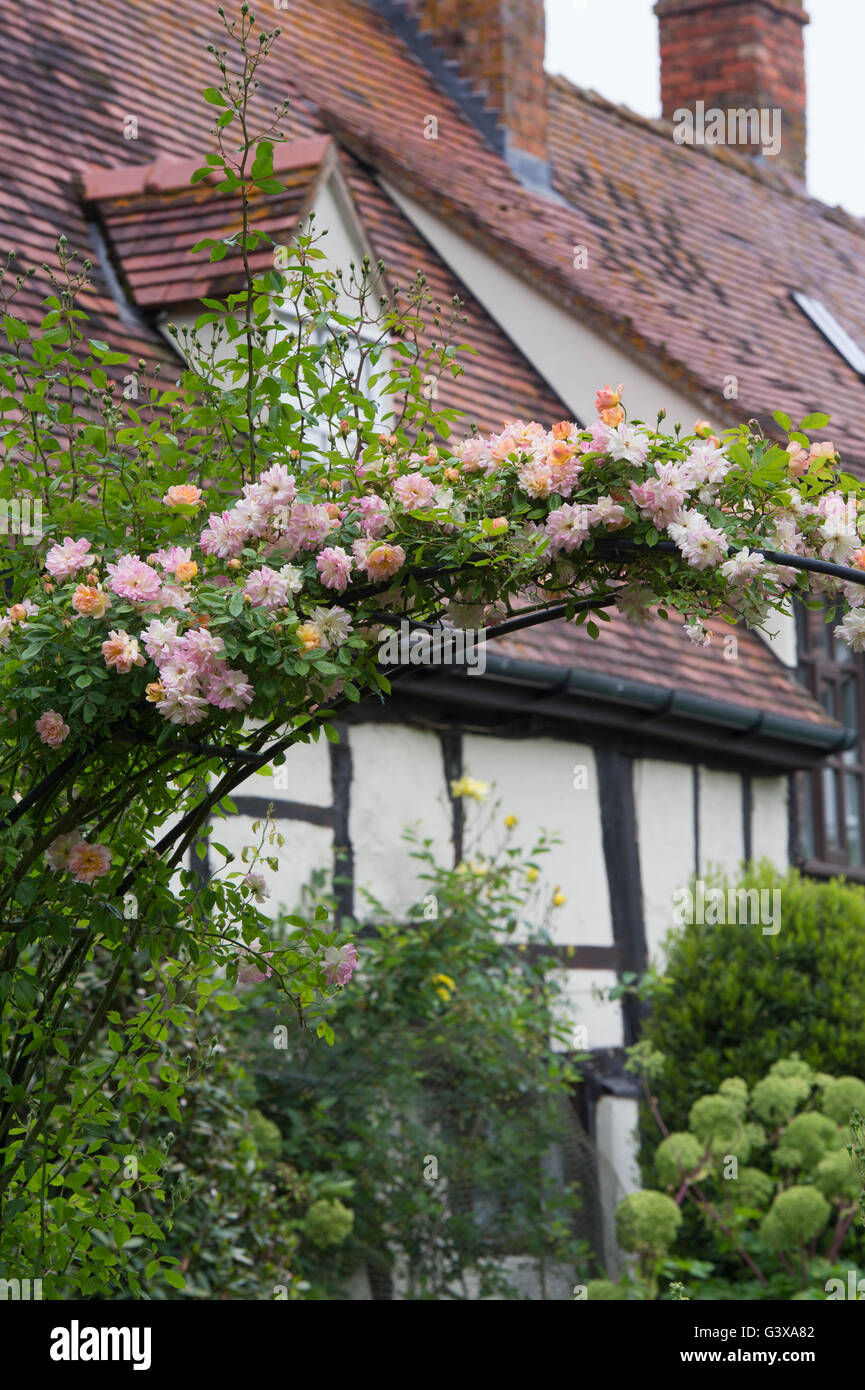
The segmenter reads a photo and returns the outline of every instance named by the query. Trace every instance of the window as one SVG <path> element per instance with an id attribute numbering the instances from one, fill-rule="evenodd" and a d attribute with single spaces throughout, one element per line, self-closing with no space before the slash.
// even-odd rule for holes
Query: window
<path id="1" fill-rule="evenodd" d="M 385 410 L 393 408 L 392 399 L 384 394 L 385 381 L 379 376 L 387 369 L 386 353 L 374 364 L 366 350 L 378 339 L 371 331 L 367 336 L 362 336 L 362 346 L 353 341 L 349 342 L 338 358 L 328 359 L 321 372 L 328 385 L 340 377 L 357 383 L 359 394 L 374 403 L 376 410 L 376 423 L 381 424 Z M 323 420 L 317 424 L 308 426 L 305 432 L 305 443 L 325 452 L 330 447 L 327 422 Z M 315 325 L 309 332 L 308 342 L 317 345 L 324 345 L 334 335 L 330 328 Z M 297 334 L 297 321 L 289 310 L 279 314 L 287 333 Z M 353 434 L 348 437 L 346 448 L 351 449 L 356 441 Z M 380 379 L 372 385 L 370 379 L 377 375 Z"/>
<path id="2" fill-rule="evenodd" d="M 796 304 L 851 368 L 865 378 L 865 353 L 820 301 L 799 291 L 794 291 L 791 296 Z"/>
<path id="3" fill-rule="evenodd" d="M 865 655 L 854 654 L 833 636 L 835 621 L 825 622 L 825 612 L 796 605 L 799 664 L 798 677 L 830 716 L 856 735 L 855 745 L 827 758 L 819 770 L 800 774 L 798 782 L 798 804 L 799 856 L 811 872 L 829 872 L 844 868 L 860 871 L 854 876 L 865 878 L 865 729 Z"/>

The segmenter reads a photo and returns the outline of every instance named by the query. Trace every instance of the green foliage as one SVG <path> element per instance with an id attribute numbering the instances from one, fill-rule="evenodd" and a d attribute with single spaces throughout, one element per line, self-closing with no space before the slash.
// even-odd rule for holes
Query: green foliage
<path id="1" fill-rule="evenodd" d="M 767 1244 L 781 1251 L 793 1251 L 806 1246 L 824 1230 L 831 1215 L 831 1205 L 816 1187 L 794 1186 L 777 1194 L 760 1227 L 760 1234 Z"/>
<path id="2" fill-rule="evenodd" d="M 627 1251 L 657 1256 L 665 1254 L 674 1242 L 682 1220 L 682 1214 L 676 1203 L 667 1195 L 647 1189 L 630 1194 L 618 1206 L 616 1212 L 616 1228 L 619 1244 Z"/>
<path id="3" fill-rule="evenodd" d="M 827 1073 L 817 1073 L 797 1054 L 777 1060 L 749 1091 L 740 1075 L 722 1080 L 717 1092 L 698 1098 L 690 1108 L 690 1130 L 668 1133 L 655 1089 L 659 1069 L 656 1054 L 634 1048 L 635 1061 L 648 1056 L 651 1074 L 644 1077 L 647 1101 L 656 1126 L 665 1136 L 655 1148 L 652 1165 L 657 1179 L 674 1197 L 648 1189 L 624 1199 L 617 1211 L 618 1238 L 625 1249 L 637 1252 L 636 1287 L 653 1298 L 661 1276 L 678 1267 L 691 1275 L 695 1298 L 769 1298 L 816 1297 L 844 1255 L 849 1266 L 862 1243 L 853 1227 L 860 1187 L 845 1129 L 815 1107 L 834 1094 L 838 1110 L 857 1094 L 858 1079 L 843 1078 L 843 1088 Z M 666 1220 L 670 1226 L 652 1237 L 652 1220 Z M 675 1239 L 677 1256 L 665 1259 Z M 748 1117 L 753 1110 L 767 1128 Z M 619 1283 L 624 1288 L 634 1272 Z"/>
<path id="4" fill-rule="evenodd" d="M 305 1228 L 308 1239 L 316 1246 L 322 1249 L 343 1244 L 354 1226 L 354 1214 L 337 1198 L 321 1198 L 308 1209 L 305 1220 Z"/>
<path id="5" fill-rule="evenodd" d="M 766 863 L 748 870 L 736 884 L 745 888 L 780 888 L 782 919 L 779 933 L 764 935 L 756 925 L 689 924 L 675 929 L 666 941 L 666 969 L 653 995 L 652 1012 L 645 1026 L 644 1045 L 666 1056 L 666 1065 L 652 1087 L 670 1127 L 685 1129 L 692 1104 L 734 1073 L 752 1087 L 764 1077 L 769 1066 L 797 1051 L 803 1068 L 856 1077 L 865 1075 L 865 889 L 839 880 L 818 883 L 792 872 L 782 878 Z M 774 1071 L 755 1098 L 754 1113 L 769 1125 L 795 1111 L 801 1090 L 794 1073 Z M 645 1145 L 653 1142 L 654 1123 L 645 1115 L 640 1127 Z"/>
<path id="6" fill-rule="evenodd" d="M 314 1170 L 349 1183 L 353 1226 L 335 1249 L 312 1237 L 308 1219 L 294 1268 L 318 1298 L 343 1298 L 350 1275 L 365 1266 L 378 1297 L 387 1297 L 398 1279 L 402 1298 L 521 1297 L 509 1272 L 509 1256 L 531 1257 L 542 1289 L 555 1272 L 564 1270 L 570 1283 L 586 1255 L 577 1224 L 580 1198 L 569 1096 L 578 1072 L 561 1050 L 572 1045 L 559 988 L 547 973 L 542 934 L 519 935 L 553 903 L 534 867 L 546 846 L 542 842 L 528 857 L 514 845 L 512 832 L 491 812 L 477 832 L 487 849 L 448 869 L 437 863 L 428 841 L 414 842 L 423 898 L 398 922 L 372 902 L 373 921 L 360 938 L 361 967 L 338 1000 L 334 1021 L 335 1043 L 326 1055 L 303 1035 L 289 1036 L 287 1048 L 275 1047 L 266 1013 L 237 1019 L 262 1110 L 281 1130 L 283 1158 L 301 1175 Z"/>

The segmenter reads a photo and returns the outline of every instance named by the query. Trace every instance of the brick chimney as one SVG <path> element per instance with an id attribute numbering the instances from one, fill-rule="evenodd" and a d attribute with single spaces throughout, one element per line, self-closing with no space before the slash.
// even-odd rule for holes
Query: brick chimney
<path id="1" fill-rule="evenodd" d="M 495 112 L 502 131 L 503 152 L 515 171 L 531 186 L 549 187 L 547 140 L 547 91 L 544 67 L 545 45 L 545 0 L 404 0 L 405 10 L 415 18 L 421 36 L 428 36 L 445 57 L 456 63 L 459 74 Z"/>
<path id="2" fill-rule="evenodd" d="M 659 19 L 663 116 L 676 122 L 676 112 L 690 111 L 694 116 L 695 143 L 726 143 L 742 152 L 765 157 L 769 165 L 778 167 L 804 182 L 806 153 L 806 95 L 803 26 L 809 22 L 802 0 L 657 0 L 654 10 Z M 714 113 L 719 111 L 740 113 L 720 123 Z M 683 136 L 688 120 L 680 115 L 677 139 Z M 757 112 L 746 121 L 743 112 Z"/>

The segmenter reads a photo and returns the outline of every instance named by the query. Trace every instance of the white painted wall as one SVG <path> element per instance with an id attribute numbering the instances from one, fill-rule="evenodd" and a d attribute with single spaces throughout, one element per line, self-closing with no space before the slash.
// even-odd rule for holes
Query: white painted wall
<path id="1" fill-rule="evenodd" d="M 785 777 L 752 778 L 752 854 L 755 862 L 766 856 L 779 870 L 785 870 L 789 865 L 789 828 L 788 783 Z"/>
<path id="2" fill-rule="evenodd" d="M 705 875 L 712 869 L 720 870 L 734 879 L 738 876 L 744 855 L 742 778 L 738 774 L 726 773 L 699 767 L 699 810 L 700 872 Z"/>
<path id="3" fill-rule="evenodd" d="M 330 829 L 299 821 L 282 820 L 275 823 L 274 828 L 283 836 L 284 844 L 281 848 L 268 843 L 262 853 L 278 858 L 278 870 L 274 873 L 266 864 L 258 863 L 255 871 L 263 874 L 270 889 L 270 897 L 261 906 L 266 913 L 275 917 L 280 906 L 289 914 L 297 908 L 302 888 L 315 870 L 323 869 L 330 878 L 333 865 L 333 835 Z M 227 872 L 246 872 L 248 865 L 244 865 L 240 857 L 244 846 L 258 846 L 261 834 L 253 832 L 254 818 L 243 815 L 230 815 L 224 820 L 214 821 L 211 840 L 221 844 L 237 857 L 228 867 Z M 211 848 L 210 857 L 211 872 L 219 870 L 224 862 L 223 855 Z"/>
<path id="4" fill-rule="evenodd" d="M 652 961 L 662 963 L 661 944 L 667 932 L 673 925 L 673 894 L 677 888 L 687 886 L 694 867 L 693 790 L 691 766 L 647 759 L 639 759 L 634 762 L 634 785 L 643 895 L 644 919 L 649 956 Z"/>
<path id="5" fill-rule="evenodd" d="M 599 969 L 564 969 L 552 971 L 551 975 L 563 991 L 560 1018 L 571 1028 L 572 1048 L 584 1050 L 624 1046 L 623 1021 L 620 1002 L 599 997 L 599 991 L 607 992 L 616 982 L 615 971 Z M 587 1031 L 583 1036 L 575 1032 L 581 1025 Z"/>
<path id="6" fill-rule="evenodd" d="M 410 858 L 411 848 L 401 837 L 406 825 L 418 825 L 422 837 L 432 839 L 432 849 L 439 863 L 451 864 L 453 857 L 451 808 L 446 789 L 442 749 L 437 735 L 395 724 L 352 725 L 349 735 L 353 766 L 349 831 L 355 858 L 355 915 L 362 919 L 371 916 L 362 891 L 365 885 L 393 913 L 403 912 L 422 899 L 426 890 L 418 878 L 422 867 Z"/>
<path id="7" fill-rule="evenodd" d="M 608 887 L 602 845 L 597 771 L 592 749 L 586 745 L 550 739 L 511 740 L 467 734 L 463 741 L 463 760 L 467 774 L 491 785 L 490 802 L 501 801 L 500 811 L 494 815 L 490 806 L 466 801 L 466 830 L 464 850 L 467 856 L 476 852 L 472 844 L 475 834 L 480 836 L 479 848 L 484 855 L 491 854 L 504 840 L 504 817 L 512 813 L 520 819 L 510 842 L 529 852 L 542 830 L 559 835 L 561 842 L 539 858 L 540 881 L 544 889 L 529 916 L 536 927 L 547 917 L 551 939 L 560 944 L 613 945 Z M 567 903 L 550 911 L 550 894 L 559 887 Z M 574 788 L 574 767 L 586 768 L 586 787 Z"/>
<path id="8" fill-rule="evenodd" d="M 328 743 L 323 734 L 317 742 L 299 743 L 288 749 L 285 763 L 280 767 L 273 767 L 269 776 L 254 773 L 236 788 L 232 798 L 253 796 L 275 801 L 288 800 L 324 807 L 331 806 L 332 796 Z"/>
<path id="9" fill-rule="evenodd" d="M 602 1096 L 596 1107 L 596 1142 L 599 1164 L 599 1186 L 604 1222 L 604 1249 L 606 1272 L 614 1280 L 621 1271 L 624 1262 L 615 1237 L 615 1208 L 624 1197 L 640 1189 L 641 1185 L 636 1159 L 635 1133 L 638 1121 L 638 1106 L 635 1100 L 622 1097 Z"/>

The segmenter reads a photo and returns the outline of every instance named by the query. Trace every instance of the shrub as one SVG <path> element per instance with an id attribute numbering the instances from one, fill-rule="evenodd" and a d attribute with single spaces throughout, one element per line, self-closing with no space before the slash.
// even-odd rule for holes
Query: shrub
<path id="1" fill-rule="evenodd" d="M 656 1177 L 674 1196 L 648 1189 L 625 1198 L 616 1211 L 619 1243 L 639 1259 L 618 1286 L 629 1291 L 636 1282 L 637 1296 L 654 1298 L 659 1275 L 689 1269 L 703 1282 L 716 1269 L 718 1276 L 704 1285 L 703 1297 L 766 1298 L 819 1297 L 843 1250 L 849 1264 L 859 1242 L 854 1224 L 860 1187 L 857 1166 L 857 1110 L 846 1111 L 846 1126 L 835 1123 L 859 1094 L 858 1078 L 836 1078 L 815 1071 L 798 1055 L 778 1060 L 749 1092 L 740 1076 L 723 1080 L 718 1091 L 701 1097 L 690 1108 L 690 1130 L 669 1133 L 653 1089 L 653 1078 L 663 1073 L 662 1059 L 643 1042 L 633 1049 L 629 1066 L 643 1074 L 649 1108 L 664 1137 L 653 1154 Z M 749 1112 L 756 1112 L 767 1128 L 749 1119 Z M 760 1160 L 740 1167 L 753 1152 Z M 831 1116 L 820 1112 L 828 1097 Z M 676 1258 L 665 1259 L 676 1243 Z"/>
<path id="2" fill-rule="evenodd" d="M 770 1125 L 795 1112 L 804 1067 L 838 1077 L 824 1095 L 823 1112 L 844 1124 L 854 1105 L 865 1112 L 865 1044 L 865 890 L 842 880 L 814 882 L 792 872 L 781 880 L 766 862 L 745 872 L 740 884 L 747 888 L 781 887 L 781 926 L 776 935 L 763 934 L 759 926 L 696 924 L 675 929 L 667 939 L 667 967 L 652 997 L 652 1014 L 645 1026 L 644 1039 L 665 1056 L 664 1069 L 653 1088 L 670 1129 L 687 1129 L 690 1107 L 709 1091 L 717 1091 L 726 1077 L 725 1099 L 731 1100 L 731 1072 L 751 1087 L 766 1075 L 767 1066 L 798 1052 L 798 1067 L 773 1070 L 771 1081 L 753 1098 L 756 1117 Z M 649 1116 L 640 1125 L 645 1144 L 654 1147 L 657 1136 Z M 838 1114 L 831 1108 L 838 1095 Z"/>

